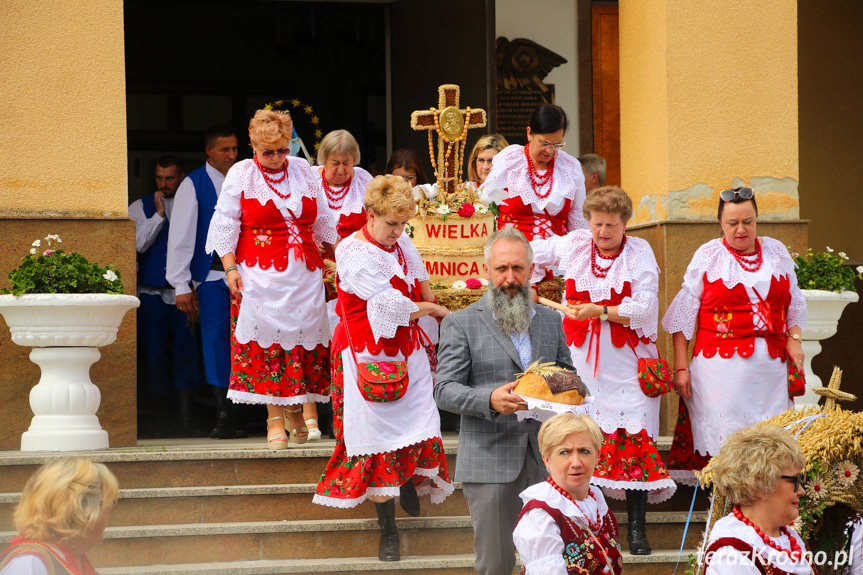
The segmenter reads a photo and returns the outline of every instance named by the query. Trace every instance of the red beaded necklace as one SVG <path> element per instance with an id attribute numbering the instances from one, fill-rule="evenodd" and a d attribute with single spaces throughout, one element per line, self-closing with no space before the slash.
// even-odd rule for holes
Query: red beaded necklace
<path id="1" fill-rule="evenodd" d="M 321 171 L 323 188 L 328 199 L 328 203 L 331 209 L 338 210 L 342 207 L 344 200 L 350 189 L 353 175 L 350 177 L 344 185 L 341 191 L 338 192 L 332 189 L 328 182 L 325 174 L 325 170 Z"/>
<path id="2" fill-rule="evenodd" d="M 599 278 L 606 278 L 610 269 L 614 265 L 614 261 L 620 256 L 625 246 L 627 239 L 626 235 L 624 235 L 618 251 L 610 256 L 603 255 L 599 250 L 595 243 L 596 242 L 591 242 L 591 267 L 594 275 Z M 604 260 L 611 260 L 607 267 L 602 267 L 597 261 L 597 257 L 598 257 Z"/>
<path id="3" fill-rule="evenodd" d="M 736 249 L 729 245 L 723 236 L 723 244 L 742 268 L 746 271 L 750 272 L 754 272 L 759 270 L 763 262 L 763 255 L 761 243 L 756 239 L 754 252 L 746 253 Z"/>
<path id="4" fill-rule="evenodd" d="M 259 162 L 257 156 L 255 156 L 254 161 L 269 188 L 277 195 L 283 199 L 287 199 L 291 196 L 290 188 L 286 194 L 279 192 L 274 185 L 286 180 L 287 176 L 287 159 L 281 169 L 275 170 L 263 167 Z M 281 178 L 273 178 L 267 174 L 277 174 L 282 173 Z"/>
<path id="5" fill-rule="evenodd" d="M 555 158 L 552 158 L 544 175 L 540 176 L 533 162 L 529 152 L 529 144 L 524 145 L 524 151 L 528 166 L 528 173 L 533 191 L 537 197 L 543 199 L 549 196 L 553 186 L 553 178 Z M 544 194 L 539 192 L 538 188 L 546 185 L 548 183 L 548 189 Z"/>
<path id="6" fill-rule="evenodd" d="M 802 554 L 800 547 L 784 526 L 779 528 L 781 534 L 787 535 L 791 546 L 790 550 L 783 548 L 774 542 L 757 526 L 750 520 L 744 516 L 740 509 L 736 504 L 733 508 L 733 515 L 739 520 L 745 524 L 753 528 L 762 539 L 765 544 L 778 551 L 785 554 L 796 562 Z"/>
<path id="7" fill-rule="evenodd" d="M 587 521 L 590 528 L 594 533 L 599 531 L 601 527 L 601 523 L 598 506 L 597 505 L 596 520 L 592 522 L 576 500 L 565 490 L 556 484 L 552 478 L 548 476 L 547 482 L 564 497 L 572 502 L 582 513 Z M 595 500 L 595 496 L 593 491 L 590 487 L 587 495 Z"/>
<path id="8" fill-rule="evenodd" d="M 81 564 L 79 565 L 70 549 L 60 543 L 54 542 L 53 545 L 61 551 L 64 556 L 61 560 L 63 564 L 69 571 L 75 575 L 98 575 L 89 560 L 83 554 L 81 557 Z"/>
<path id="9" fill-rule="evenodd" d="M 367 242 L 388 253 L 396 253 L 398 262 L 402 267 L 405 274 L 407 274 L 407 263 L 402 248 L 397 243 L 392 246 L 386 247 L 376 241 L 372 236 L 368 229 L 368 223 L 362 227 L 363 235 Z"/>

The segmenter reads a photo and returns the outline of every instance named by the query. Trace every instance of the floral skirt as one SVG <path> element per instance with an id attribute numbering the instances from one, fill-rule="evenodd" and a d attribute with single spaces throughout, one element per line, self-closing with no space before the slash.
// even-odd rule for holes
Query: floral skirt
<path id="1" fill-rule="evenodd" d="M 598 462 L 591 482 L 603 488 L 604 496 L 616 499 L 625 499 L 625 490 L 637 490 L 648 491 L 648 502 L 655 503 L 665 501 L 675 493 L 677 487 L 667 471 L 655 444 L 646 431 L 642 430 L 635 434 L 628 433 L 625 429 L 620 428 L 610 434 L 603 433 L 605 439 L 598 457 Z"/>
<path id="2" fill-rule="evenodd" d="M 353 508 L 372 496 L 394 497 L 399 495 L 399 487 L 409 481 L 413 481 L 419 495 L 431 494 L 431 503 L 440 503 L 455 490 L 449 477 L 441 437 L 436 437 L 390 452 L 359 456 L 347 456 L 343 434 L 344 390 L 343 366 L 340 353 L 334 352 L 331 359 L 333 412 L 336 447 L 321 477 L 313 499 L 314 503 L 341 508 Z"/>
<path id="3" fill-rule="evenodd" d="M 286 351 L 278 343 L 264 349 L 254 340 L 242 345 L 233 335 L 239 312 L 239 300 L 232 296 L 231 307 L 231 373 L 228 396 L 235 403 L 291 405 L 309 402 L 326 402 L 329 398 L 329 366 L 328 347 L 322 344 L 309 351 L 300 345 Z"/>
<path id="4" fill-rule="evenodd" d="M 712 456 L 710 453 L 704 455 L 694 450 L 693 436 L 689 412 L 684 399 L 682 397 L 679 402 L 678 418 L 675 428 L 672 446 L 670 451 L 668 468 L 671 475 L 678 482 L 692 486 L 696 485 L 695 471 L 699 471 L 706 467 Z"/>

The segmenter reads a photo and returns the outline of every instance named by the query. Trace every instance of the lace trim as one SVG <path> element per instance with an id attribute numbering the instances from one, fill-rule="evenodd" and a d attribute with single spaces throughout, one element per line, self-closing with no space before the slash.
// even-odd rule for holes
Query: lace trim
<path id="1" fill-rule="evenodd" d="M 394 288 L 389 288 L 373 296 L 367 303 L 367 315 L 376 345 L 382 338 L 389 339 L 395 337 L 398 328 L 410 325 L 410 314 L 420 310 L 416 304 Z"/>
<path id="2" fill-rule="evenodd" d="M 288 330 L 282 316 L 282 310 L 265 307 L 249 302 L 243 304 L 255 309 L 247 311 L 241 310 L 235 329 L 235 338 L 241 344 L 246 344 L 253 340 L 260 346 L 265 349 L 277 344 L 287 351 L 296 347 L 301 346 L 310 351 L 320 344 L 328 345 L 330 341 L 330 331 L 326 314 L 321 314 L 316 322 L 308 326 L 301 326 L 296 329 Z M 306 317 L 306 312 L 301 308 L 295 308 L 287 315 L 298 319 Z"/>
<path id="3" fill-rule="evenodd" d="M 723 245 L 721 239 L 714 239 L 701 246 L 695 253 L 687 270 L 692 269 L 699 270 L 699 280 L 707 273 L 707 280 L 712 283 L 720 279 L 730 289 L 741 283 L 747 288 L 751 288 L 760 282 L 770 282 L 773 277 L 780 278 L 784 276 L 796 278 L 795 266 L 786 247 L 780 241 L 767 237 L 761 237 L 763 256 L 763 264 L 757 272 L 748 272 L 743 270 L 731 254 Z"/>
<path id="4" fill-rule="evenodd" d="M 579 517 L 587 519 L 583 512 L 571 501 L 563 496 L 546 481 L 532 485 L 520 493 L 520 497 L 525 504 L 532 500 L 540 501 L 559 511 L 569 517 Z M 609 508 L 602 492 L 598 492 L 594 491 L 598 511 L 600 518 L 604 518 L 608 512 Z"/>
<path id="5" fill-rule="evenodd" d="M 241 224 L 239 219 L 227 215 L 216 209 L 212 216 L 205 246 L 205 252 L 209 254 L 215 251 L 217 256 L 221 257 L 228 253 L 235 253 L 240 233 Z"/>
<path id="6" fill-rule="evenodd" d="M 407 276 L 404 272 L 395 255 L 383 251 L 364 241 L 357 240 L 353 236 L 349 236 L 339 243 L 336 252 L 336 259 L 338 266 L 338 271 L 342 279 L 361 270 L 380 276 L 387 282 L 394 276 L 405 280 L 411 287 L 418 281 L 427 281 L 429 277 L 419 253 L 405 233 L 398 240 L 407 261 Z"/>
<path id="7" fill-rule="evenodd" d="M 346 453 L 348 457 L 363 456 L 368 456 L 380 453 L 389 453 L 427 441 L 436 439 L 443 445 L 442 440 L 439 435 L 439 430 L 427 429 L 419 431 L 412 436 L 407 436 L 387 444 L 378 445 L 374 450 L 366 447 L 349 449 L 346 445 Z"/>
<path id="8" fill-rule="evenodd" d="M 285 199 L 277 195 L 270 189 L 253 160 L 243 160 L 235 164 L 229 172 L 222 189 L 221 193 L 227 193 L 238 197 L 242 195 L 247 199 L 256 199 L 264 206 L 268 201 L 272 201 L 278 209 L 289 209 L 298 215 L 301 204 L 302 198 L 318 199 L 318 187 L 316 175 L 314 171 L 305 159 L 291 156 L 288 160 L 288 176 L 285 181 L 275 185 L 283 195 L 290 192 L 290 196 Z"/>
<path id="9" fill-rule="evenodd" d="M 376 496 L 392 497 L 399 500 L 400 487 L 370 487 L 359 497 L 351 499 L 343 499 L 320 495 L 316 493 L 313 497 L 313 503 L 330 507 L 344 509 L 351 509 Z M 439 467 L 429 470 L 417 467 L 414 471 L 414 475 L 429 477 L 428 481 L 423 482 L 416 487 L 418 496 L 430 495 L 430 503 L 439 504 L 454 492 L 454 485 L 442 479 L 438 474 Z"/>
<path id="10" fill-rule="evenodd" d="M 810 575 L 810 567 L 804 555 L 800 561 L 794 562 L 786 555 L 768 546 L 758 535 L 753 528 L 746 525 L 734 517 L 729 515 L 717 521 L 710 533 L 708 545 L 723 537 L 737 538 L 751 546 L 766 560 L 775 566 L 792 573 L 803 575 Z M 788 537 L 771 538 L 781 546 L 787 549 L 790 545 L 788 539 L 793 538 L 802 549 L 806 549 L 805 543 L 792 528 L 788 527 Z"/>
<path id="11" fill-rule="evenodd" d="M 359 167 L 354 167 L 354 175 L 351 183 L 351 187 L 342 204 L 338 212 L 339 215 L 348 215 L 354 213 L 359 213 L 365 210 L 364 202 L 366 190 L 366 186 L 372 181 L 373 177 L 369 172 Z M 323 190 L 321 182 L 321 190 Z"/>
<path id="12" fill-rule="evenodd" d="M 671 479 L 665 479 L 649 482 L 638 482 L 616 481 L 610 480 L 603 478 L 591 477 L 591 484 L 601 487 L 605 496 L 617 500 L 626 500 L 626 490 L 631 490 L 648 491 L 648 503 L 659 503 L 669 499 L 673 496 L 677 489 L 676 483 Z"/>
<path id="13" fill-rule="evenodd" d="M 284 405 L 282 406 L 302 404 L 314 402 L 317 403 L 326 403 L 330 401 L 330 396 L 311 393 L 301 395 L 286 397 L 281 397 L 258 394 L 233 390 L 228 390 L 227 396 L 233 403 L 252 404 L 256 405 L 261 404 Z"/>
<path id="14" fill-rule="evenodd" d="M 527 163 L 522 145 L 510 145 L 494 157 L 492 170 L 482 187 L 487 190 L 506 189 L 510 198 L 518 196 L 526 206 L 534 205 L 540 210 L 544 210 L 548 205 L 562 206 L 566 198 L 573 200 L 572 209 L 580 210 L 581 206 L 576 204 L 577 191 L 584 188 L 584 176 L 579 161 L 563 151 L 559 152 L 555 162 L 554 182 L 551 192 L 546 198 L 539 198 L 535 193 L 530 182 Z"/>
<path id="15" fill-rule="evenodd" d="M 701 301 L 699 297 L 692 293 L 685 284 L 672 301 L 662 319 L 661 323 L 665 331 L 670 334 L 682 332 L 688 341 L 692 340 L 697 329 L 698 315 L 701 305 Z"/>
<path id="16" fill-rule="evenodd" d="M 698 482 L 695 476 L 695 472 L 691 470 L 685 470 L 669 469 L 668 471 L 669 475 L 674 482 L 680 485 L 686 485 L 694 488 L 698 483 Z"/>

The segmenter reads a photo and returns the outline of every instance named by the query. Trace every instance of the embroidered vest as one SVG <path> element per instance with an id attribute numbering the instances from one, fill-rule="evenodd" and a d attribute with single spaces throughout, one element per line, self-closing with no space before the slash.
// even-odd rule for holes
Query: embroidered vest
<path id="1" fill-rule="evenodd" d="M 365 210 L 360 211 L 360 212 L 348 214 L 341 214 L 337 226 L 337 231 L 340 240 L 341 240 L 351 235 L 362 228 L 366 224 L 367 216 Z"/>
<path id="2" fill-rule="evenodd" d="M 409 326 L 399 326 L 393 338 L 382 338 L 376 342 L 367 315 L 368 302 L 357 295 L 345 292 L 339 287 L 337 274 L 337 285 L 338 297 L 336 305 L 336 312 L 341 319 L 335 330 L 331 345 L 334 352 L 339 352 L 347 348 L 348 344 L 344 323 L 350 322 L 351 339 L 356 353 L 367 349 L 370 354 L 380 354 L 382 351 L 389 355 L 405 354 L 409 356 L 408 350 L 418 350 L 420 346 L 420 337 L 418 324 L 413 320 Z M 415 302 L 422 301 L 419 280 L 410 289 L 406 281 L 394 275 L 390 281 L 392 287 Z"/>
<path id="3" fill-rule="evenodd" d="M 34 555 L 38 557 L 50 575 L 71 575 L 75 573 L 63 557 L 42 541 L 31 540 L 18 536 L 10 541 L 9 545 L 0 556 L 0 570 L 4 569 L 12 560 L 21 555 Z M 81 567 L 83 575 L 89 575 L 97 573 L 86 556 L 82 556 Z"/>
<path id="4" fill-rule="evenodd" d="M 739 283 L 731 289 L 727 288 L 721 279 L 709 283 L 705 273 L 704 286 L 698 318 L 698 326 L 693 355 L 701 354 L 705 357 L 712 357 L 718 352 L 721 357 L 728 358 L 736 353 L 743 357 L 750 357 L 754 351 L 755 337 L 764 337 L 771 357 L 786 361 L 786 313 L 791 300 L 788 276 L 773 277 L 768 294 L 759 294 L 764 300 L 759 302 L 755 312 L 745 287 Z M 756 331 L 754 322 L 756 314 L 761 316 L 763 324 L 767 325 L 767 331 Z"/>
<path id="5" fill-rule="evenodd" d="M 244 194 L 241 198 L 241 226 L 236 251 L 236 259 L 243 262 L 246 266 L 256 266 L 262 269 L 267 269 L 273 266 L 279 271 L 284 271 L 288 265 L 289 255 L 292 251 L 297 261 L 304 261 L 309 270 L 322 269 L 324 265 L 313 239 L 312 227 L 317 215 L 317 206 L 315 198 L 302 197 L 302 211 L 297 222 L 292 216 L 286 221 L 281 211 L 269 199 L 264 206 L 256 199 L 247 199 Z"/>
<path id="6" fill-rule="evenodd" d="M 778 567 L 768 561 L 761 554 L 755 554 L 754 548 L 750 545 L 739 539 L 732 537 L 725 537 L 716 540 L 705 550 L 704 559 L 705 569 L 710 563 L 714 554 L 720 547 L 730 546 L 743 554 L 752 561 L 754 565 L 762 575 L 794 575 Z M 818 573 L 813 568 L 812 573 Z"/>
<path id="7" fill-rule="evenodd" d="M 193 280 L 201 282 L 205 281 L 213 262 L 215 252 L 207 254 L 204 250 L 211 220 L 214 213 L 216 204 L 218 199 L 214 184 L 207 173 L 206 164 L 186 176 L 193 182 L 198 205 L 197 216 L 195 247 L 190 265 L 190 270 Z"/>
<path id="8" fill-rule="evenodd" d="M 138 285 L 160 288 L 169 286 L 166 280 L 166 268 L 169 222 L 166 218 L 162 227 L 151 246 L 145 252 L 138 254 Z M 155 214 L 156 210 L 154 199 L 154 195 L 149 195 L 142 198 L 142 205 L 145 216 L 149 219 Z"/>
<path id="9" fill-rule="evenodd" d="M 615 347 L 621 348 L 627 345 L 627 339 L 634 347 L 639 340 L 645 343 L 650 343 L 649 337 L 640 338 L 635 331 L 626 325 L 613 322 L 603 322 L 596 318 L 592 318 L 588 320 L 574 320 L 564 317 L 563 322 L 563 329 L 567 339 L 567 344 L 579 347 L 583 344 L 590 330 L 592 338 L 594 330 L 597 335 L 602 328 L 602 324 L 606 323 L 611 331 L 611 341 Z M 590 291 L 576 291 L 574 279 L 567 279 L 565 283 L 565 291 L 567 303 L 575 305 L 576 304 L 589 302 L 602 306 L 618 306 L 625 297 L 631 297 L 631 285 L 629 281 L 624 283 L 621 293 L 617 293 L 612 288 L 610 299 L 596 302 L 591 302 Z"/>
<path id="10" fill-rule="evenodd" d="M 498 206 L 500 214 L 497 219 L 497 225 L 498 229 L 510 224 L 514 226 L 526 236 L 529 241 L 536 239 L 546 239 L 555 235 L 564 236 L 567 232 L 567 219 L 571 205 L 571 199 L 566 199 L 560 211 L 553 215 L 546 210 L 542 213 L 535 213 L 531 205 L 525 205 L 519 195 L 506 200 Z M 534 234 L 534 226 L 539 228 L 539 234 Z"/>
<path id="11" fill-rule="evenodd" d="M 607 565 L 603 550 L 611 562 L 609 575 L 621 575 L 623 565 L 616 520 L 610 510 L 606 514 L 603 518 L 601 527 L 595 538 L 590 536 L 586 531 L 588 528 L 577 523 L 558 510 L 538 500 L 531 500 L 523 508 L 516 523 L 531 509 L 541 509 L 548 513 L 559 527 L 563 545 L 563 556 L 566 563 L 567 573 L 598 575 L 603 574 Z M 597 539 L 604 549 L 598 548 Z M 523 566 L 520 573 L 526 573 Z"/>

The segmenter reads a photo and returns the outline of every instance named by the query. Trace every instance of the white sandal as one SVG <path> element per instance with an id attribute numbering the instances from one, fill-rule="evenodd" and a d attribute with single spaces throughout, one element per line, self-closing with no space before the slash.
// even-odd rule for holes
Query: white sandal
<path id="1" fill-rule="evenodd" d="M 311 418 L 305 420 L 306 426 L 308 429 L 308 441 L 314 442 L 322 440 L 322 435 L 319 427 L 317 419 Z M 316 427 L 311 427 L 312 424 Z"/>

